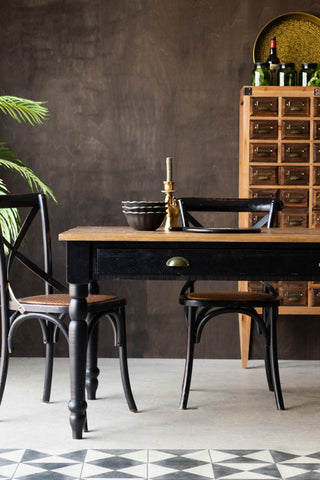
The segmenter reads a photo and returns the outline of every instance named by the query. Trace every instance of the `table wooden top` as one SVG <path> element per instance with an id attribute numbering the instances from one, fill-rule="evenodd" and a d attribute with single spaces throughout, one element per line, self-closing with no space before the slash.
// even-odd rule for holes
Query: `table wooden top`
<path id="1" fill-rule="evenodd" d="M 168 232 L 163 230 L 149 231 L 138 231 L 126 226 L 114 227 L 116 226 L 78 226 L 59 234 L 59 240 L 64 241 L 92 241 L 101 242 L 105 241 L 146 242 L 235 242 L 270 242 L 279 243 L 283 242 L 294 243 L 320 243 L 320 229 L 298 228 L 290 228 L 282 229 L 278 228 L 268 229 L 262 229 L 260 233 L 202 233 L 180 232 Z"/>

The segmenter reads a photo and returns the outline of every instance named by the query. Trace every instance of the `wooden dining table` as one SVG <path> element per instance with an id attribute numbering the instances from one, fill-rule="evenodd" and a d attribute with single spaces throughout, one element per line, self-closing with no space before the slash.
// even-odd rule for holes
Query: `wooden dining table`
<path id="1" fill-rule="evenodd" d="M 252 280 L 281 281 L 320 280 L 320 229 L 295 228 L 285 229 L 267 229 L 260 232 L 230 232 L 226 229 L 213 233 L 199 233 L 179 231 L 136 231 L 129 227 L 87 226 L 79 226 L 59 234 L 59 240 L 66 242 L 67 254 L 67 280 L 69 284 L 70 304 L 69 346 L 71 399 L 69 403 L 70 417 L 73 438 L 82 438 L 87 406 L 85 395 L 86 358 L 87 346 L 87 322 L 86 324 L 88 286 L 90 282 L 105 279 L 166 280 Z"/>

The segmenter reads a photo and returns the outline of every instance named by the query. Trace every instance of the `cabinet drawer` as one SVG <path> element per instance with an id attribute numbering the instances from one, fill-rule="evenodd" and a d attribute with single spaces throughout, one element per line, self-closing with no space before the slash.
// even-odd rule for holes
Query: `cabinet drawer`
<path id="1" fill-rule="evenodd" d="M 278 183 L 277 172 L 277 167 L 250 167 L 250 183 L 253 184 L 265 184 L 263 185 L 272 184 L 276 184 Z"/>
<path id="2" fill-rule="evenodd" d="M 309 121 L 289 120 L 283 120 L 282 123 L 282 138 L 285 139 L 309 139 Z"/>
<path id="3" fill-rule="evenodd" d="M 277 116 L 278 112 L 278 99 L 275 97 L 250 97 L 250 116 Z"/>
<path id="4" fill-rule="evenodd" d="M 291 98 L 287 97 L 282 99 L 282 115 L 285 116 L 309 116 L 310 114 L 310 102 L 309 98 L 305 98 L 301 97 L 295 98 L 296 97 Z"/>
<path id="5" fill-rule="evenodd" d="M 285 206 L 296 206 L 307 207 L 308 205 L 308 190 L 302 190 L 298 189 L 300 190 L 282 190 L 280 193 L 280 198 L 283 202 Z"/>
<path id="6" fill-rule="evenodd" d="M 250 120 L 250 139 L 278 139 L 278 120 Z"/>
<path id="7" fill-rule="evenodd" d="M 309 181 L 309 167 L 297 166 L 298 167 L 292 166 L 284 166 L 280 168 L 279 183 L 283 185 L 308 185 Z"/>
<path id="8" fill-rule="evenodd" d="M 277 199 L 278 195 L 278 191 L 275 189 L 250 189 L 249 194 L 250 198 L 262 198 L 273 199 Z"/>
<path id="9" fill-rule="evenodd" d="M 312 212 L 312 228 L 320 228 L 320 210 L 318 211 L 316 210 Z"/>
<path id="10" fill-rule="evenodd" d="M 313 167 L 313 185 L 320 185 L 320 167 Z"/>
<path id="11" fill-rule="evenodd" d="M 250 146 L 250 156 L 249 158 L 250 162 L 276 162 L 277 160 L 277 144 L 268 144 L 264 143 L 262 144 L 254 143 L 256 144 L 251 143 Z"/>
<path id="12" fill-rule="evenodd" d="M 320 143 L 316 143 L 314 144 L 313 155 L 313 161 L 316 162 L 320 162 Z"/>
<path id="13" fill-rule="evenodd" d="M 311 300 L 311 305 L 314 306 L 320 306 L 320 287 L 312 287 L 311 290 L 311 296 L 310 294 Z"/>
<path id="14" fill-rule="evenodd" d="M 258 221 L 262 219 L 266 214 L 267 213 L 250 213 L 249 216 L 249 226 L 252 227 L 256 225 Z M 273 226 L 274 227 L 278 226 L 277 223 L 277 216 L 275 215 Z"/>
<path id="15" fill-rule="evenodd" d="M 263 286 L 262 282 L 254 281 L 249 281 L 248 284 L 248 291 L 255 292 L 262 292 L 263 290 Z M 276 289 L 278 290 L 279 286 L 279 282 L 267 282 L 269 283 Z"/>
<path id="16" fill-rule="evenodd" d="M 307 211 L 302 209 L 300 210 L 295 210 L 287 208 L 278 213 L 279 221 L 279 227 L 281 228 L 300 227 L 307 227 L 308 225 L 308 215 Z"/>
<path id="17" fill-rule="evenodd" d="M 312 197 L 313 195 L 313 208 L 317 207 L 320 208 L 320 190 L 313 190 Z"/>
<path id="18" fill-rule="evenodd" d="M 303 283 L 290 282 L 286 283 L 284 282 L 280 282 L 279 289 L 279 294 L 283 299 L 283 305 L 295 305 L 300 306 L 307 305 L 307 292 L 308 294 L 307 284 Z"/>
<path id="19" fill-rule="evenodd" d="M 298 162 L 296 163 L 303 162 L 309 162 L 309 144 L 293 143 L 283 143 L 281 149 L 281 162 L 292 162 L 290 163 Z"/>
<path id="20" fill-rule="evenodd" d="M 320 117 L 320 98 L 318 97 L 319 98 L 314 98 L 314 116 L 319 117 Z"/>
<path id="21" fill-rule="evenodd" d="M 315 139 L 319 140 L 320 138 L 320 120 L 315 120 L 314 123 L 314 139 Z"/>

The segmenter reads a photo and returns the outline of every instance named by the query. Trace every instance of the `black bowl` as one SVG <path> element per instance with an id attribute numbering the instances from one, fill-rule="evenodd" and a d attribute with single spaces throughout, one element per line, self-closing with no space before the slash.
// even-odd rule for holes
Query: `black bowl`
<path id="1" fill-rule="evenodd" d="M 166 212 L 155 212 L 149 213 L 125 213 L 124 214 L 129 225 L 136 230 L 153 231 L 160 227 L 166 215 Z"/>

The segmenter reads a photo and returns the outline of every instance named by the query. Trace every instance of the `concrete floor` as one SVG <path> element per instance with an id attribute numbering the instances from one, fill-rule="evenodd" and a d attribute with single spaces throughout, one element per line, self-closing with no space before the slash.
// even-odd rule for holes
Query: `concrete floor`
<path id="1" fill-rule="evenodd" d="M 277 411 L 273 394 L 267 390 L 264 368 L 262 361 L 250 361 L 248 370 L 241 369 L 239 360 L 196 360 L 188 410 L 182 412 L 178 407 L 183 370 L 183 360 L 129 359 L 132 386 L 139 412 L 135 414 L 128 411 L 122 391 L 117 359 L 101 359 L 100 364 L 100 383 L 97 400 L 88 402 L 89 433 L 84 434 L 84 440 L 72 440 L 68 417 L 69 384 L 68 359 L 56 359 L 52 393 L 52 404 L 42 404 L 41 399 L 44 361 L 39 358 L 11 358 L 7 385 L 0 411 L 0 448 L 17 448 L 42 449 L 46 448 L 83 449 L 101 448 L 106 449 L 162 449 L 280 449 L 305 451 L 319 449 L 320 391 L 320 361 L 281 361 L 280 368 L 286 411 Z"/>

